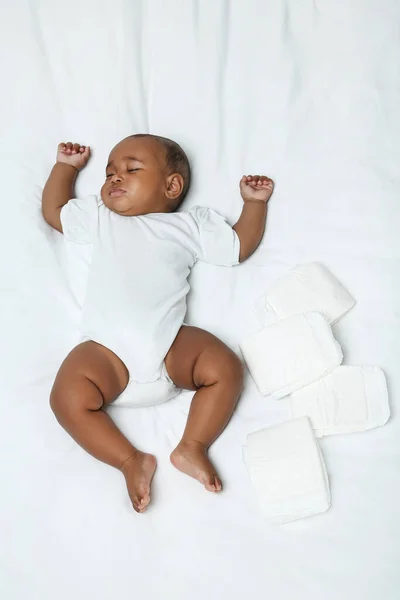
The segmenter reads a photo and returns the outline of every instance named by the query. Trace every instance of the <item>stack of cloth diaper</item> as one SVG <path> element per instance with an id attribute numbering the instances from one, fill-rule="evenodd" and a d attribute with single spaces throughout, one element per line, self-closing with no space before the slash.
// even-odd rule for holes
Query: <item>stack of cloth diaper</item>
<path id="1" fill-rule="evenodd" d="M 378 366 L 341 366 L 343 359 L 342 351 L 332 332 L 331 326 L 354 306 L 355 301 L 334 276 L 321 264 L 311 263 L 295 267 L 281 279 L 257 302 L 256 310 L 264 329 L 242 341 L 240 347 L 246 363 L 261 395 L 276 400 L 289 396 L 291 420 L 279 425 L 249 434 L 244 452 L 244 458 L 264 516 L 272 523 L 282 523 L 323 512 L 330 507 L 329 483 L 323 457 L 316 438 L 327 435 L 357 432 L 384 425 L 390 417 L 387 388 L 384 374 Z"/>
<path id="2" fill-rule="evenodd" d="M 244 459 L 247 464 L 251 479 L 259 500 L 261 510 L 264 516 L 273 524 L 280 524 L 326 511 L 330 506 L 330 493 L 327 473 L 320 449 L 316 441 L 308 418 L 302 417 L 247 435 L 247 445 L 244 449 Z"/>

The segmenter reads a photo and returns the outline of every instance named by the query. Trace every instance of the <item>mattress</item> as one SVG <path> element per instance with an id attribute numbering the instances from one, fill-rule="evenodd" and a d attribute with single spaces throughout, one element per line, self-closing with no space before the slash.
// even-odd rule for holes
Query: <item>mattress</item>
<path id="1" fill-rule="evenodd" d="M 107 600 L 134 598 L 188 600 L 254 597 L 305 600 L 399 599 L 400 479 L 399 361 L 400 355 L 400 116 L 400 6 L 396 0 L 245 0 L 119 0 L 19 1 L 2 5 L 0 68 L 2 86 L 0 118 L 1 150 L 0 282 L 0 597 L 5 600 Z M 254 303 L 274 282 L 296 264 L 317 261 L 325 264 L 357 301 L 356 307 L 333 328 L 348 364 L 379 365 L 387 375 L 392 416 L 387 426 L 362 433 L 324 438 L 320 443 L 330 480 L 333 507 L 328 513 L 276 528 L 262 519 L 241 455 L 247 434 L 284 421 L 290 416 L 290 405 L 261 398 L 249 376 L 234 418 L 210 451 L 226 487 L 221 495 L 207 494 L 199 484 L 173 469 L 167 458 L 182 433 L 191 397 L 188 392 L 161 406 L 133 410 L 114 407 L 111 415 L 138 447 L 153 452 L 158 460 L 152 507 L 144 516 L 132 512 L 121 474 L 86 455 L 57 424 L 48 404 L 49 391 L 60 363 L 77 341 L 81 301 L 67 276 L 65 248 L 61 236 L 43 222 L 40 206 L 42 188 L 53 163 L 58 142 L 71 140 L 92 145 L 94 158 L 79 179 L 78 194 L 96 193 L 102 183 L 108 150 L 121 138 L 134 132 L 150 132 L 174 138 L 187 150 L 193 165 L 193 186 L 185 206 L 211 206 L 234 223 L 243 206 L 237 185 L 243 173 L 265 173 L 276 181 L 264 241 L 251 259 L 232 269 L 198 263 L 192 274 L 187 322 L 212 331 L 237 351 L 239 341 L 259 329 Z"/>

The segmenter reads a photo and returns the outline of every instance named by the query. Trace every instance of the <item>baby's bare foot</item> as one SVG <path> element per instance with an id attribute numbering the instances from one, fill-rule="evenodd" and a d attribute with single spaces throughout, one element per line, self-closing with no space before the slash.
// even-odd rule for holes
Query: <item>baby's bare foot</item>
<path id="1" fill-rule="evenodd" d="M 220 492 L 222 489 L 222 484 L 213 466 L 208 457 L 206 447 L 198 442 L 184 441 L 182 440 L 171 454 L 170 458 L 173 465 L 179 470 L 196 479 L 205 486 L 206 490 L 213 492 Z"/>
<path id="2" fill-rule="evenodd" d="M 121 470 L 125 477 L 128 491 L 134 510 L 139 513 L 144 512 L 150 501 L 150 486 L 156 467 L 156 459 L 153 455 L 141 452 L 137 450 L 122 466 Z"/>

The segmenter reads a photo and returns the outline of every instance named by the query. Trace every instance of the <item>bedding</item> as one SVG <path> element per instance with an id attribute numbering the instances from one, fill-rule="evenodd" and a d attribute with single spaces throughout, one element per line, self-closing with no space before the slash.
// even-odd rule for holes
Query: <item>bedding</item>
<path id="1" fill-rule="evenodd" d="M 246 0 L 169 0 L 71 0 L 67 2 L 19 0 L 2 4 L 0 24 L 1 128 L 0 311 L 0 597 L 6 600 L 115 600 L 172 598 L 176 600 L 235 600 L 263 594 L 276 600 L 356 600 L 398 600 L 399 578 L 400 358 L 400 174 L 400 76 L 400 7 L 397 0 Z M 241 454 L 248 434 L 290 420 L 290 403 L 262 398 L 249 375 L 234 417 L 210 452 L 223 480 L 224 492 L 217 497 L 172 468 L 168 457 L 183 431 L 191 395 L 186 392 L 158 407 L 132 409 L 115 406 L 109 410 L 120 427 L 141 449 L 153 452 L 158 460 L 152 508 L 145 516 L 133 513 L 120 474 L 86 455 L 57 424 L 47 402 L 56 371 L 78 336 L 83 282 L 72 285 L 67 274 L 85 260 L 85 256 L 68 257 L 61 235 L 49 228 L 41 217 L 40 195 L 60 141 L 76 140 L 93 148 L 93 156 L 78 185 L 79 196 L 99 193 L 109 149 L 126 134 L 147 131 L 176 139 L 186 149 L 193 164 L 193 185 L 184 207 L 208 206 L 234 223 L 242 209 L 238 183 L 242 174 L 264 173 L 276 181 L 263 243 L 249 260 L 234 268 L 198 264 L 192 274 L 187 322 L 213 332 L 238 352 L 238 343 L 260 329 L 253 303 L 295 265 L 322 262 L 358 302 L 332 329 L 349 365 L 380 365 L 387 377 L 392 417 L 386 425 L 358 435 L 328 436 L 319 441 L 330 480 L 332 509 L 322 515 L 276 527 L 264 521 Z"/>

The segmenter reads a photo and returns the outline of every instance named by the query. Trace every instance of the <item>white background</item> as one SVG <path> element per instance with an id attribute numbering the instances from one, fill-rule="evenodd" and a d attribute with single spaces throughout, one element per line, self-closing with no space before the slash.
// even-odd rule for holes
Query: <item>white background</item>
<path id="1" fill-rule="evenodd" d="M 0 34 L 1 115 L 0 173 L 2 182 L 0 232 L 0 597 L 5 600 L 127 600 L 132 598 L 181 600 L 263 598 L 278 600 L 398 600 L 399 588 L 400 356 L 400 6 L 397 0 L 34 0 L 17 0 L 1 6 Z M 250 379 L 233 421 L 211 451 L 225 484 L 225 493 L 215 497 L 169 466 L 168 456 L 182 432 L 191 394 L 186 394 L 160 407 L 132 410 L 114 409 L 112 414 L 129 437 L 141 448 L 155 453 L 159 462 L 151 511 L 141 517 L 131 510 L 121 474 L 86 455 L 57 424 L 48 406 L 48 396 L 57 367 L 76 340 L 80 307 L 66 277 L 63 239 L 43 222 L 40 211 L 41 192 L 60 141 L 76 141 L 93 146 L 93 159 L 78 181 L 80 194 L 96 193 L 102 183 L 107 154 L 115 142 L 131 133 L 148 131 L 174 138 L 187 150 L 193 164 L 194 182 L 186 206 L 201 204 L 213 207 L 234 222 L 242 207 L 237 183 L 243 173 L 265 173 L 277 181 L 263 244 L 252 258 L 234 270 L 199 264 L 193 273 L 188 321 L 216 333 L 236 350 L 239 340 L 258 328 L 252 306 L 269 284 L 295 264 L 313 260 L 324 262 L 355 297 L 358 305 L 334 328 L 348 364 L 377 364 L 388 376 L 392 416 L 388 426 L 365 433 L 321 440 L 331 484 L 332 509 L 323 515 L 276 528 L 263 523 L 240 455 L 247 433 L 286 419 L 286 401 L 272 402 L 260 397 Z"/>

